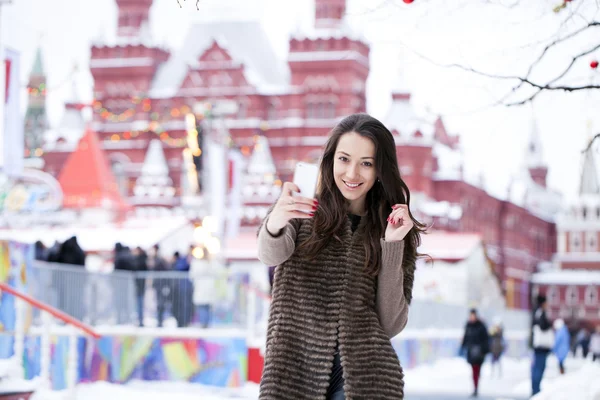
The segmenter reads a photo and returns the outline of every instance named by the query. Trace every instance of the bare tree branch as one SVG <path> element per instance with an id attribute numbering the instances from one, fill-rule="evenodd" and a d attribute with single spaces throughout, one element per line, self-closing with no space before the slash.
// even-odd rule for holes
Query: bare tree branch
<path id="1" fill-rule="evenodd" d="M 600 26 L 600 21 L 593 21 L 587 25 L 575 31 L 568 35 L 561 38 L 555 40 L 549 44 L 545 47 L 540 55 L 530 66 L 526 74 L 526 77 L 529 77 L 534 67 L 540 62 L 547 52 L 548 50 L 557 45 L 557 44 L 572 38 L 575 36 L 591 27 Z"/>
<path id="2" fill-rule="evenodd" d="M 596 139 L 599 139 L 600 141 L 600 133 L 598 133 L 591 139 L 587 146 L 582 152 L 583 153 L 587 153 L 585 152 L 590 151 L 593 144 Z"/>

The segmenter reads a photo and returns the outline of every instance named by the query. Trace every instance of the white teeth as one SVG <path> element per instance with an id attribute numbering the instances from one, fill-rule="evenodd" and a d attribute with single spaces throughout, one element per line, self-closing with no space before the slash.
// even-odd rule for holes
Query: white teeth
<path id="1" fill-rule="evenodd" d="M 355 184 L 351 184 L 347 182 L 345 182 L 346 185 L 352 188 L 355 188 L 359 186 L 361 184 L 359 183 Z"/>

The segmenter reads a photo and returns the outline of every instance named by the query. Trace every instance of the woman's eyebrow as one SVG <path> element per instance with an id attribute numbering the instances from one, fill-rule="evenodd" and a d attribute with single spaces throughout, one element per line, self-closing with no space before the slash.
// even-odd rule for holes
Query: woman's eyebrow
<path id="1" fill-rule="evenodd" d="M 349 157 L 351 157 L 350 154 L 347 153 L 343 151 L 340 151 L 336 152 L 344 155 L 345 155 Z M 374 157 L 363 157 L 360 159 L 374 159 Z"/>

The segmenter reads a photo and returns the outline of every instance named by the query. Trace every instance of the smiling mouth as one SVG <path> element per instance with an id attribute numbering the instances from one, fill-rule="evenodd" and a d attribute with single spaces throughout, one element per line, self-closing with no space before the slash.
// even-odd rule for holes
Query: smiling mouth
<path id="1" fill-rule="evenodd" d="M 355 189 L 359 187 L 363 183 L 351 183 L 344 181 L 343 181 L 348 188 L 351 189 Z"/>

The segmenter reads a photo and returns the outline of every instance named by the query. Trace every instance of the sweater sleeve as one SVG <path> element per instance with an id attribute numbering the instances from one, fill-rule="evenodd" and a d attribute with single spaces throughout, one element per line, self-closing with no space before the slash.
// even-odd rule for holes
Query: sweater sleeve
<path id="1" fill-rule="evenodd" d="M 378 275 L 376 306 L 381 325 L 390 338 L 394 337 L 402 331 L 406 325 L 408 320 L 408 303 L 404 293 L 404 274 L 402 266 L 404 247 L 404 241 L 390 242 L 381 239 L 382 254 L 380 271 Z"/>
<path id="2" fill-rule="evenodd" d="M 296 234 L 297 236 L 296 228 L 291 220 L 280 232 L 274 235 L 266 229 L 268 218 L 267 216 L 260 228 L 258 234 L 258 257 L 260 261 L 269 266 L 276 266 L 285 262 L 293 253 L 295 248 Z"/>

